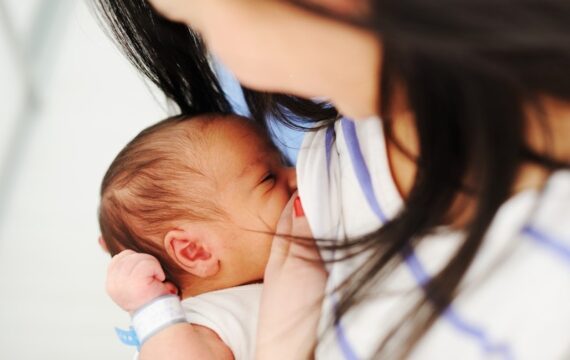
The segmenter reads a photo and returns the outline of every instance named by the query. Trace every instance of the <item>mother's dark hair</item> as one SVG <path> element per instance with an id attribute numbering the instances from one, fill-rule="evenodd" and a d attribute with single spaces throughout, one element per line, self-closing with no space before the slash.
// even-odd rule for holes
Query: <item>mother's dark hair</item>
<path id="1" fill-rule="evenodd" d="M 405 358 L 458 294 L 461 282 L 480 248 L 486 232 L 500 207 L 512 194 L 514 183 L 521 165 L 526 162 L 538 164 L 550 171 L 569 167 L 568 159 L 553 159 L 546 148 L 541 154 L 527 145 L 528 109 L 543 115 L 542 99 L 546 96 L 570 103 L 570 0 L 372 0 L 372 15 L 368 26 L 382 39 L 384 57 L 380 87 L 382 116 L 389 135 L 393 112 L 391 106 L 397 89 L 404 89 L 414 120 L 419 140 L 419 155 L 415 160 L 417 164 L 417 176 L 402 211 L 382 228 L 359 239 L 352 239 L 348 246 L 354 250 L 371 249 L 371 256 L 344 286 L 341 301 L 337 309 L 337 319 L 366 297 L 366 293 L 409 255 L 411 250 L 424 241 L 423 236 L 448 223 L 454 202 L 460 193 L 476 199 L 474 213 L 463 229 L 465 234 L 448 263 L 423 286 L 424 296 L 415 305 L 413 309 L 379 346 L 377 356 L 384 358 Z M 543 136 L 548 140 L 549 130 L 546 123 L 542 121 Z"/>
<path id="2" fill-rule="evenodd" d="M 526 145 L 527 109 L 532 107 L 540 115 L 542 95 L 570 102 L 570 0 L 371 0 L 371 17 L 355 23 L 365 24 L 382 39 L 384 59 L 380 82 L 382 98 L 380 106 L 389 141 L 395 141 L 390 132 L 393 112 L 391 106 L 396 88 L 404 88 L 419 138 L 416 179 L 402 211 L 379 230 L 341 245 L 333 244 L 331 248 L 348 249 L 350 253 L 369 252 L 368 260 L 343 285 L 336 316 L 340 317 L 365 298 L 369 290 L 385 277 L 436 227 L 447 224 L 454 200 L 465 193 L 476 199 L 476 208 L 464 229 L 465 235 L 448 264 L 423 286 L 424 294 L 401 324 L 379 343 L 378 357 L 405 358 L 458 294 L 461 281 L 475 258 L 490 224 L 501 205 L 510 197 L 520 164 L 530 161 L 551 170 L 569 165 L 538 152 Z M 104 17 L 122 48 L 134 64 L 188 115 L 207 112 L 231 112 L 231 107 L 209 65 L 204 46 L 199 37 L 184 26 L 168 22 L 157 16 L 143 0 L 96 0 Z M 292 126 L 289 114 L 300 115 L 313 121 L 336 118 L 336 111 L 322 104 L 279 94 L 268 94 L 243 89 L 254 119 L 261 122 L 272 112 L 281 121 Z M 341 19 L 355 24 L 354 19 Z"/>
<path id="3" fill-rule="evenodd" d="M 130 61 L 140 72 L 160 89 L 179 109 L 181 114 L 189 116 L 208 113 L 232 113 L 232 107 L 225 95 L 212 69 L 212 59 L 208 57 L 207 51 L 200 37 L 193 31 L 184 25 L 168 21 L 155 12 L 146 0 L 94 0 L 98 14 L 112 34 L 116 42 Z M 334 108 L 327 104 L 281 94 L 259 92 L 242 87 L 245 99 L 253 119 L 265 127 L 266 120 L 272 115 L 287 126 L 298 129 L 305 129 L 301 122 L 294 119 L 302 118 L 318 121 L 336 119 L 338 114 Z"/>

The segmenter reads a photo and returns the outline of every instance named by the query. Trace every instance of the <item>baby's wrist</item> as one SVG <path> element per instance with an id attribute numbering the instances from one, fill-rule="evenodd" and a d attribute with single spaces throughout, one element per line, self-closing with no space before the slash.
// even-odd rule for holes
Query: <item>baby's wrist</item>
<path id="1" fill-rule="evenodd" d="M 139 296 L 135 298 L 138 300 L 130 301 L 128 305 L 122 308 L 129 313 L 132 317 L 138 310 L 143 308 L 157 299 L 167 295 L 175 295 L 170 292 L 166 290 L 158 292 L 146 294 L 143 296 Z"/>
<path id="2" fill-rule="evenodd" d="M 153 299 L 132 313 L 131 312 L 132 324 L 141 347 L 148 339 L 162 330 L 174 324 L 186 322 L 186 318 L 179 298 L 176 295 L 168 294 Z"/>

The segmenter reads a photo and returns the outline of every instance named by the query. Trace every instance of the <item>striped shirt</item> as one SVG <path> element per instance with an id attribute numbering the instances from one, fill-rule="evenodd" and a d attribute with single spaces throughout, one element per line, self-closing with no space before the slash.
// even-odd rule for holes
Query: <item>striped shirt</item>
<path id="1" fill-rule="evenodd" d="M 570 359 L 570 171 L 559 171 L 551 176 L 542 192 L 531 190 L 518 193 L 501 206 L 486 235 L 482 246 L 462 282 L 460 294 L 424 336 L 410 356 L 414 359 Z M 403 203 L 391 176 L 382 127 L 378 118 L 355 122 L 344 119 L 327 129 L 307 134 L 300 152 L 297 165 L 299 191 L 310 226 L 316 238 L 337 239 L 356 237 L 378 229 L 401 209 Z M 321 330 L 324 334 L 315 354 L 320 359 L 371 359 L 379 343 L 423 295 L 421 286 L 448 262 L 463 235 L 459 232 L 441 228 L 408 254 L 401 266 L 395 269 L 386 280 L 374 287 L 366 301 L 352 308 L 333 329 L 326 331 L 339 296 L 334 294 L 326 296 L 321 317 Z M 329 264 L 328 294 L 350 275 L 367 255 L 363 254 L 350 260 Z M 343 256 L 338 250 L 333 256 Z"/>

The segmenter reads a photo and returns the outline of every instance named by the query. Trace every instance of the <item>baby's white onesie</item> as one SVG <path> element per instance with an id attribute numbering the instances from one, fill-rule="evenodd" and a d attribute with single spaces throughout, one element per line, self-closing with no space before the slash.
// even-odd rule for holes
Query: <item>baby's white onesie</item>
<path id="1" fill-rule="evenodd" d="M 260 302 L 263 285 L 259 283 L 257 284 L 244 285 L 205 293 L 185 299 L 181 303 L 189 323 L 206 327 L 214 331 L 233 353 L 235 360 L 251 360 L 255 358 L 255 345 Z M 133 359 L 138 360 L 138 352 Z"/>
<path id="2" fill-rule="evenodd" d="M 250 360 L 255 358 L 255 344 L 260 301 L 263 284 L 251 284 L 209 292 L 183 300 L 182 303 L 188 323 L 204 326 L 216 332 L 221 339 L 231 350 L 236 360 Z"/>

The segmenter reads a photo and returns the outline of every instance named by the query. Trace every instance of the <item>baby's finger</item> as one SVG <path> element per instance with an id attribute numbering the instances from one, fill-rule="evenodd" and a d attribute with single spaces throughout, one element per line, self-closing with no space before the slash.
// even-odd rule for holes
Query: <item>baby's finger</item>
<path id="1" fill-rule="evenodd" d="M 162 282 L 165 278 L 165 275 L 157 259 L 153 257 L 145 257 L 143 260 L 139 259 L 127 276 L 134 279 L 147 279 L 149 282 L 156 281 Z"/>
<path id="2" fill-rule="evenodd" d="M 155 299 L 158 297 L 166 295 L 177 295 L 177 289 L 173 284 L 154 281 L 154 282 L 145 287 L 143 291 L 139 294 L 142 301 L 140 305 L 147 303 L 153 299 Z"/>
<path id="3" fill-rule="evenodd" d="M 148 270 L 150 274 L 161 282 L 165 280 L 165 274 L 160 263 L 157 258 L 149 254 L 142 253 L 138 255 L 137 261 L 142 262 L 146 262 L 147 266 L 149 267 Z"/>
<path id="4" fill-rule="evenodd" d="M 164 284 L 167 290 L 170 294 L 176 295 L 178 294 L 178 290 L 176 286 L 173 284 L 169 282 L 165 282 Z"/>
<path id="5" fill-rule="evenodd" d="M 157 260 L 156 262 L 156 266 L 153 267 L 153 274 L 154 278 L 161 282 L 163 282 L 166 278 L 165 273 L 160 264 Z"/>

